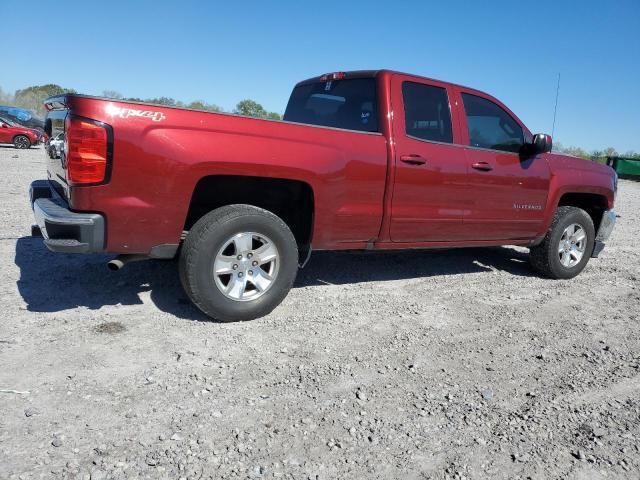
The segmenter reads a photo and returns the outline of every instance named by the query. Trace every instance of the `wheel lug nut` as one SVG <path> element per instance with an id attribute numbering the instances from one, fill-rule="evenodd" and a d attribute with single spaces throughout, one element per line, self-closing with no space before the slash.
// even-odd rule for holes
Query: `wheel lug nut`
<path id="1" fill-rule="evenodd" d="M 241 272 L 239 272 L 238 275 L 239 278 L 243 277 L 243 273 Z"/>
<path id="2" fill-rule="evenodd" d="M 238 265 L 236 264 L 234 264 L 232 268 L 235 270 L 238 269 Z"/>
<path id="3" fill-rule="evenodd" d="M 257 261 L 253 261 L 252 264 L 252 266 L 257 266 L 258 264 L 258 262 Z"/>
<path id="4" fill-rule="evenodd" d="M 242 255 L 237 255 L 237 260 L 242 260 Z"/>
<path id="5" fill-rule="evenodd" d="M 248 253 L 247 257 L 250 258 L 254 257 L 253 256 L 253 253 Z"/>
<path id="6" fill-rule="evenodd" d="M 253 275 L 253 271 L 251 270 L 249 270 L 248 273 L 249 275 Z"/>

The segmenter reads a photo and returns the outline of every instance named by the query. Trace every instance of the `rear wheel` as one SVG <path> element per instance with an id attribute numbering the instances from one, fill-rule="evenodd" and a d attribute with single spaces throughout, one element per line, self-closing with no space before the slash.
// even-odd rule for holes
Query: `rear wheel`
<path id="1" fill-rule="evenodd" d="M 210 317 L 222 321 L 250 320 L 268 314 L 284 299 L 294 282 L 297 272 L 298 253 L 295 239 L 288 226 L 277 216 L 263 209 L 247 205 L 231 205 L 217 209 L 202 217 L 192 228 L 183 245 L 180 260 L 180 276 L 184 289 L 197 307 Z"/>
<path id="2" fill-rule="evenodd" d="M 535 270 L 547 277 L 557 279 L 566 279 L 575 277 L 584 269 L 590 257 L 594 247 L 595 231 L 592 219 L 584 210 L 576 207 L 562 206 L 557 209 L 553 222 L 542 243 L 530 249 L 530 263 Z"/>
<path id="3" fill-rule="evenodd" d="M 28 137 L 24 135 L 16 135 L 18 136 L 14 137 L 13 143 L 15 148 L 20 149 L 26 149 L 30 148 L 31 144 L 31 143 Z"/>

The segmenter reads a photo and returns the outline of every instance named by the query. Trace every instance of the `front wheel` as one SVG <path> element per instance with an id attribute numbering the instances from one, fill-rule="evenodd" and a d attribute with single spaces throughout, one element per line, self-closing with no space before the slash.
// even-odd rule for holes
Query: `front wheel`
<path id="1" fill-rule="evenodd" d="M 14 139 L 13 144 L 14 142 L 14 147 L 18 149 L 27 149 L 31 147 L 31 143 L 28 137 L 23 135 L 17 135 Z"/>
<path id="2" fill-rule="evenodd" d="M 269 211 L 249 205 L 230 205 L 215 210 L 202 217 L 192 228 L 183 244 L 179 265 L 181 282 L 186 292 L 195 305 L 207 315 L 219 321 L 237 321 L 250 320 L 266 315 L 282 302 L 292 286 L 297 273 L 298 252 L 296 241 L 289 227 L 278 217 Z"/>
<path id="3" fill-rule="evenodd" d="M 530 263 L 535 270 L 547 277 L 557 279 L 568 279 L 577 276 L 585 267 L 593 251 L 595 238 L 595 230 L 593 222 L 588 213 L 580 208 L 568 206 L 560 206 L 557 210 L 551 226 L 542 242 L 530 249 Z"/>

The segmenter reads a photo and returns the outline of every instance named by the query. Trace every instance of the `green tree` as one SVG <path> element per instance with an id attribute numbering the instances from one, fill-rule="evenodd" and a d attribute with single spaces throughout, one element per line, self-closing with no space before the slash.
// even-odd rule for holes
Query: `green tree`
<path id="1" fill-rule="evenodd" d="M 611 147 L 607 147 L 603 152 L 604 156 L 609 157 L 618 156 L 618 153 L 615 148 Z"/>
<path id="2" fill-rule="evenodd" d="M 65 93 L 75 93 L 75 90 L 63 87 L 56 84 L 45 84 L 47 85 L 33 86 L 16 91 L 14 97 L 14 103 L 15 105 L 41 114 L 45 112 L 43 105 L 44 100 L 48 97 Z"/>
<path id="3" fill-rule="evenodd" d="M 239 102 L 233 112 L 234 113 L 241 115 L 260 118 L 267 118 L 268 113 L 261 104 L 249 99 L 246 99 Z"/>
<path id="4" fill-rule="evenodd" d="M 206 111 L 215 112 L 221 112 L 224 110 L 217 105 L 213 104 L 209 104 L 201 100 L 197 100 L 187 104 L 187 108 Z"/>
<path id="5" fill-rule="evenodd" d="M 168 106 L 178 106 L 178 102 L 174 99 L 170 97 L 166 97 L 162 96 L 162 97 L 148 99 L 144 100 L 144 102 L 149 103 Z"/>
<path id="6" fill-rule="evenodd" d="M 239 102 L 238 103 L 233 111 L 233 113 L 241 115 L 260 118 L 274 120 L 281 120 L 281 115 L 276 112 L 269 112 L 260 104 L 253 100 L 249 99 L 246 99 Z"/>
<path id="7" fill-rule="evenodd" d="M 105 90 L 102 92 L 102 96 L 106 98 L 116 99 L 121 100 L 119 99 L 123 99 L 123 95 L 118 92 L 114 90 Z"/>

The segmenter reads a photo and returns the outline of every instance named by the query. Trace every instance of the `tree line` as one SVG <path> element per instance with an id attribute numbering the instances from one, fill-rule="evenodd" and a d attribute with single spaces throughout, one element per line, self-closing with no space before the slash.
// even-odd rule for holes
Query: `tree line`
<path id="1" fill-rule="evenodd" d="M 43 104 L 44 100 L 50 96 L 68 93 L 79 93 L 75 90 L 54 84 L 33 86 L 18 90 L 13 94 L 3 91 L 0 86 L 0 105 L 7 105 L 19 107 L 30 110 L 40 116 L 44 115 L 45 111 Z M 180 107 L 215 112 L 224 112 L 223 108 L 217 105 L 200 100 L 197 100 L 187 103 L 168 97 L 144 98 L 126 97 L 116 91 L 106 90 L 102 92 L 102 97 L 111 98 L 116 100 L 141 102 L 169 106 Z M 282 118 L 279 113 L 267 111 L 261 104 L 251 99 L 244 99 L 237 103 L 231 113 L 260 118 L 278 120 Z"/>
<path id="2" fill-rule="evenodd" d="M 554 142 L 553 149 L 554 152 L 563 153 L 594 161 L 602 161 L 608 157 L 620 157 L 636 159 L 640 159 L 640 153 L 633 150 L 630 150 L 622 153 L 618 152 L 614 147 L 609 147 L 603 150 L 594 150 L 588 151 L 582 148 L 573 146 L 565 147 L 560 143 Z"/>
<path id="3" fill-rule="evenodd" d="M 49 96 L 67 93 L 78 93 L 73 89 L 67 88 L 54 84 L 33 86 L 18 90 L 13 94 L 5 93 L 0 86 L 0 105 L 9 105 L 16 106 L 30 110 L 40 115 L 44 115 L 43 101 Z M 106 90 L 102 92 L 104 97 L 125 101 L 136 101 L 161 105 L 180 107 L 215 112 L 224 112 L 224 109 L 217 105 L 200 100 L 193 101 L 189 103 L 182 102 L 169 97 L 148 98 L 126 97 L 114 90 Z M 582 148 L 570 146 L 566 147 L 559 143 L 555 143 L 553 148 L 556 152 L 569 154 L 590 160 L 597 161 L 612 156 L 619 156 L 640 159 L 640 152 L 630 151 L 619 153 L 614 147 L 609 147 L 603 150 L 596 150 L 588 151 Z M 259 103 L 250 99 L 246 99 L 237 103 L 231 113 L 260 118 L 279 120 L 283 117 L 278 113 L 268 111 Z"/>

